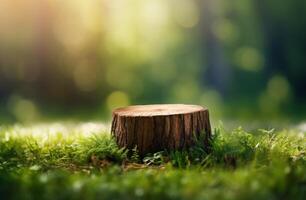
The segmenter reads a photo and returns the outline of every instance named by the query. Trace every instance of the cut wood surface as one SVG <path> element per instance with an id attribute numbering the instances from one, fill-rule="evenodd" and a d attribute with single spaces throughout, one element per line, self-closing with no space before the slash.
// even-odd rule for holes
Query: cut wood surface
<path id="1" fill-rule="evenodd" d="M 163 150 L 176 150 L 185 149 L 194 145 L 196 140 L 202 138 L 204 147 L 208 148 L 211 135 L 211 129 L 208 109 L 202 107 L 197 105 L 171 104 L 165 104 L 161 105 L 144 105 L 132 106 L 116 109 L 113 113 L 112 129 L 111 130 L 112 134 L 115 138 L 118 145 L 132 150 L 136 146 L 139 153 L 143 157 L 146 153 L 151 153 Z M 203 137 L 199 136 L 203 133 Z"/>

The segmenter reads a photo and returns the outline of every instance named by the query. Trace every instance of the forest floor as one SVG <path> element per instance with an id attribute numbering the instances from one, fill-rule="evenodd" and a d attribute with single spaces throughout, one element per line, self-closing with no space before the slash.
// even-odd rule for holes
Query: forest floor
<path id="1" fill-rule="evenodd" d="M 137 155 L 137 148 L 129 152 L 118 148 L 107 130 L 108 126 L 98 123 L 51 123 L 49 124 L 0 126 L 0 197 L 6 199 L 219 199 L 306 199 L 306 159 L 305 154 L 306 148 L 305 129 L 291 128 L 287 130 L 266 130 L 260 129 L 249 132 L 239 127 L 230 131 L 225 130 L 221 125 L 214 129 L 210 152 L 206 152 L 200 144 L 190 149 L 184 151 L 160 152 L 141 158 Z"/>

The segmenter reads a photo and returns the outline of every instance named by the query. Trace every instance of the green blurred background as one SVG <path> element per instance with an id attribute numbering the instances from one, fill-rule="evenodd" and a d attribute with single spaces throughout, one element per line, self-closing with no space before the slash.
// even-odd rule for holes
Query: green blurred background
<path id="1" fill-rule="evenodd" d="M 134 104 L 173 103 L 188 103 L 204 105 L 208 107 L 214 120 L 225 119 L 234 120 L 303 120 L 306 115 L 306 32 L 306 0 L 232 0 L 83 0 L 1 0 L 0 13 L 0 123 L 29 122 L 53 119 L 98 120 L 109 120 L 113 108 Z"/>

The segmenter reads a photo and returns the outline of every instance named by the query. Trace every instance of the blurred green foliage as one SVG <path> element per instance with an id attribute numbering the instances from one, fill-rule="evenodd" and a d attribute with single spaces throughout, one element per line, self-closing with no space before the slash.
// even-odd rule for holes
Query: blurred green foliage
<path id="1" fill-rule="evenodd" d="M 172 152 L 159 152 L 141 159 L 133 153 L 129 157 L 124 150 L 118 148 L 109 134 L 103 133 L 104 127 L 100 124 L 88 123 L 86 124 L 50 124 L 30 126 L 16 126 L 1 127 L 0 132 L 0 196 L 9 199 L 281 199 L 304 199 L 306 194 L 305 132 L 294 129 L 287 131 L 260 130 L 249 133 L 245 131 L 240 127 L 231 131 L 227 131 L 221 126 L 215 129 L 213 136 L 211 152 L 206 152 L 200 144 L 188 150 Z"/>
<path id="2" fill-rule="evenodd" d="M 173 103 L 191 103 L 205 105 L 211 109 L 214 118 L 227 117 L 254 118 L 305 117 L 306 56 L 306 19 L 303 15 L 306 10 L 305 0 L 288 1 L 264 0 L 236 0 L 231 2 L 224 0 L 101 0 L 85 1 L 79 0 L 53 1 L 28 1 L 4 0 L 0 9 L 0 103 L 1 121 L 18 121 L 25 122 L 61 116 L 95 118 L 103 116 L 108 117 L 111 110 L 116 107 L 132 104 Z"/>

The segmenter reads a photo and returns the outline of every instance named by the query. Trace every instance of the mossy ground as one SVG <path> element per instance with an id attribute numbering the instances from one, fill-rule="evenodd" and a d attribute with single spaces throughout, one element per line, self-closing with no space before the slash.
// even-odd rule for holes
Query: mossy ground
<path id="1" fill-rule="evenodd" d="M 298 130 L 284 130 L 280 131 L 268 130 L 256 130 L 249 133 L 240 128 L 228 132 L 221 127 L 215 128 L 210 152 L 206 152 L 199 143 L 194 148 L 183 151 L 167 152 L 158 152 L 140 159 L 137 153 L 137 148 L 130 152 L 118 148 L 103 124 L 95 123 L 72 124 L 66 123 L 47 124 L 26 126 L 19 125 L 0 127 L 0 196 L 6 199 L 306 199 L 306 187 L 305 132 Z"/>

